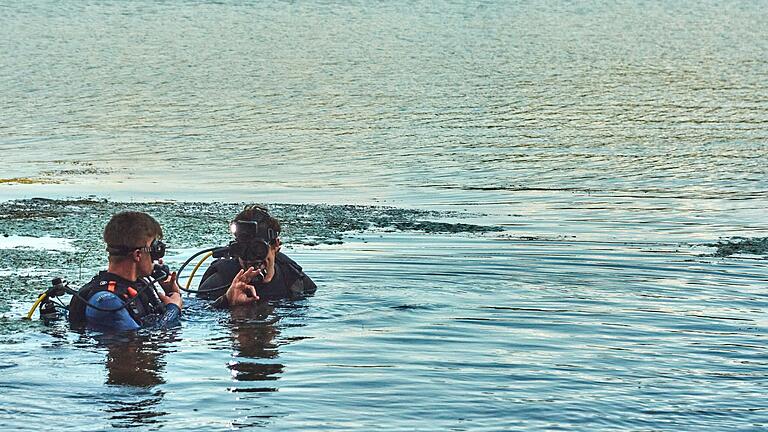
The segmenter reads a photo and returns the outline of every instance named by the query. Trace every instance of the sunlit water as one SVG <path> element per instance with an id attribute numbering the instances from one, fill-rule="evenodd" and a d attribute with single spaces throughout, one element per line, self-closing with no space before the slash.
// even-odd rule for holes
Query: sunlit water
<path id="1" fill-rule="evenodd" d="M 0 2 L 0 428 L 9 430 L 66 429 L 222 430 L 257 427 L 273 430 L 759 430 L 767 427 L 768 257 L 768 30 L 768 2 L 299 2 L 179 1 L 87 2 Z M 137 207 L 156 215 L 167 230 L 170 263 L 177 267 L 193 250 L 226 242 L 226 222 L 239 206 L 219 203 L 254 202 L 270 203 L 285 224 L 286 251 L 319 283 L 316 297 L 229 314 L 188 297 L 181 328 L 116 339 L 20 319 L 55 274 L 79 283 L 103 264 L 98 236 L 111 211 Z M 11 199 L 83 197 L 91 195 L 112 200 L 43 202 Z M 153 200 L 197 201 L 203 204 L 150 204 Z"/>

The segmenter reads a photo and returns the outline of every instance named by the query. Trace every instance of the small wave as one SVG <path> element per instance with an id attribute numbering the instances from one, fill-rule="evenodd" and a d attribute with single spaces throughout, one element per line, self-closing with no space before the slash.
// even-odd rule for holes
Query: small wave
<path id="1" fill-rule="evenodd" d="M 734 190 L 712 187 L 706 190 L 700 188 L 687 190 L 663 188 L 644 188 L 640 187 L 632 188 L 618 188 L 614 187 L 602 188 L 595 188 L 559 186 L 541 186 L 517 184 L 508 184 L 486 185 L 479 186 L 473 185 L 441 184 L 434 183 L 421 186 L 450 190 L 493 192 L 533 192 L 579 194 L 598 196 L 606 196 L 615 198 L 674 199 L 720 200 L 724 199 L 739 200 L 760 198 L 768 196 L 764 190 Z"/>
<path id="2" fill-rule="evenodd" d="M 434 309 L 430 306 L 426 305 L 404 304 L 403 305 L 393 306 L 390 308 L 397 310 L 401 310 L 405 311 L 410 310 L 427 310 Z"/>

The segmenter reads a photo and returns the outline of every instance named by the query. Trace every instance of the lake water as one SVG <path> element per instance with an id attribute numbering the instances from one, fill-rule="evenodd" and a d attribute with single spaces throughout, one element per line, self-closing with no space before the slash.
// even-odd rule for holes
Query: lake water
<path id="1" fill-rule="evenodd" d="M 768 1 L 604 1 L 279 2 L 211 1 L 36 1 L 0 3 L 0 427 L 5 430 L 60 429 L 82 431 L 128 428 L 143 430 L 606 430 L 760 430 L 768 428 L 768 294 Z M 165 226 L 171 266 L 177 266 L 197 250 L 227 242 L 226 222 L 245 202 L 267 203 L 283 223 L 287 251 L 320 286 L 315 297 L 233 312 L 211 310 L 205 302 L 187 298 L 182 326 L 171 331 L 113 338 L 20 319 L 57 274 L 78 285 L 104 264 L 99 233 L 112 213 L 130 207 L 150 212 Z"/>

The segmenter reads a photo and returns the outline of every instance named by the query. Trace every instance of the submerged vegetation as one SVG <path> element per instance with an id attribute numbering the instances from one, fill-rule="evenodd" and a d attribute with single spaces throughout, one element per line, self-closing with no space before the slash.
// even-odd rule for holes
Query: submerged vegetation
<path id="1" fill-rule="evenodd" d="M 764 255 L 768 256 L 768 237 L 760 238 L 751 238 L 735 237 L 731 239 L 706 245 L 717 248 L 717 249 L 713 256 L 725 257 L 737 254 Z"/>
<path id="2" fill-rule="evenodd" d="M 18 247 L 6 249 L 0 255 L 0 273 L 14 277 L 0 277 L 0 294 L 28 295 L 37 291 L 53 276 L 61 276 L 67 279 L 78 281 L 104 264 L 103 245 L 101 240 L 103 227 L 114 213 L 127 210 L 144 211 L 154 216 L 162 225 L 171 258 L 174 250 L 224 245 L 230 241 L 228 221 L 243 208 L 244 203 L 160 202 L 138 203 L 116 202 L 100 199 L 56 200 L 37 198 L 0 203 L 0 249 L 3 236 L 48 237 L 70 240 L 74 250 L 53 250 Z M 469 216 L 456 213 L 399 209 L 388 207 L 341 205 L 270 204 L 269 209 L 281 222 L 285 244 L 310 246 L 340 244 L 348 237 L 368 232 L 413 232 L 453 234 L 458 233 L 480 233 L 502 231 L 500 227 L 445 222 L 438 219 L 459 218 Z"/>

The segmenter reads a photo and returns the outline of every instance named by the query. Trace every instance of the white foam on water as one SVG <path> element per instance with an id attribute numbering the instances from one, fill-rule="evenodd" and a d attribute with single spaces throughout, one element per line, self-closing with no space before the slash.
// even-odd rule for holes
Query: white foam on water
<path id="1" fill-rule="evenodd" d="M 77 250 L 72 244 L 73 240 L 71 239 L 51 237 L 35 237 L 11 235 L 9 236 L 0 236 L 0 249 L 28 248 L 38 250 L 53 250 L 65 252 L 72 252 Z"/>
<path id="2" fill-rule="evenodd" d="M 34 276 L 45 276 L 58 271 L 55 269 L 27 268 L 20 268 L 22 269 L 4 270 L 0 270 L 0 277 L 21 276 L 33 277 Z"/>

